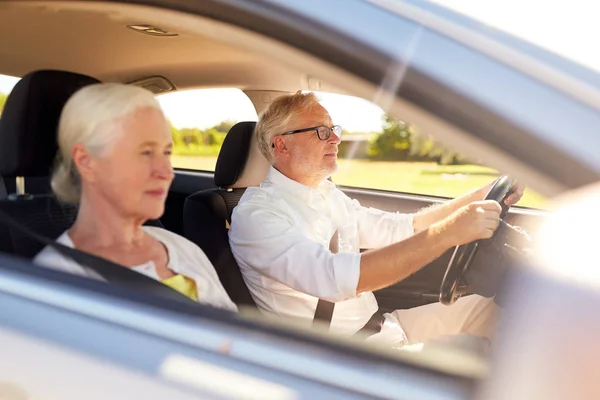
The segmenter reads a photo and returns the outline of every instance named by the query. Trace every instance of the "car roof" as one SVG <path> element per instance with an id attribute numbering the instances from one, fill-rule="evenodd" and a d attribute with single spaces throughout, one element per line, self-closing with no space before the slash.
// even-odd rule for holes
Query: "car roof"
<path id="1" fill-rule="evenodd" d="M 31 70 L 43 68 L 65 69 L 93 76 L 104 81 L 132 82 L 155 75 L 164 76 L 180 89 L 195 87 L 237 87 L 247 91 L 277 91 L 317 90 L 356 95 L 373 101 L 390 113 L 412 122 L 450 147 L 478 159 L 485 159 L 490 166 L 517 177 L 543 194 L 550 196 L 594 182 L 600 177 L 600 160 L 594 151 L 600 144 L 596 129 L 600 122 L 600 93 L 591 82 L 597 76 L 565 61 L 547 64 L 549 54 L 538 49 L 539 57 L 531 57 L 532 48 L 515 39 L 489 33 L 432 9 L 417 7 L 415 2 L 372 0 L 368 2 L 349 0 L 342 4 L 333 0 L 293 2 L 255 1 L 251 3 L 215 1 L 187 2 L 185 8 L 175 1 L 140 1 L 134 3 L 79 1 L 15 1 L 3 4 L 0 19 L 2 73 L 19 76 Z M 127 25 L 149 24 L 177 36 L 159 37 L 134 31 Z M 15 47 L 26 56 L 14 57 Z M 173 11 L 151 7 L 159 4 Z M 26 26 L 18 22 L 24 20 L 32 21 Z"/>

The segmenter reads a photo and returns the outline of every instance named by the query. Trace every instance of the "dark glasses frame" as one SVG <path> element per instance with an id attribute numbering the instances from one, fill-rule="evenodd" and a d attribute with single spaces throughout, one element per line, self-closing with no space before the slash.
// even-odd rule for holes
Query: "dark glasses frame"
<path id="1" fill-rule="evenodd" d="M 316 126 L 294 130 L 282 133 L 276 136 L 281 136 L 292 135 L 298 133 L 306 132 L 314 130 L 320 140 L 328 140 L 331 136 L 332 131 L 339 139 L 342 135 L 342 129 L 340 125 L 335 125 L 331 127 L 328 127 L 324 125 L 320 125 Z M 275 147 L 274 143 L 272 143 L 272 147 Z"/>

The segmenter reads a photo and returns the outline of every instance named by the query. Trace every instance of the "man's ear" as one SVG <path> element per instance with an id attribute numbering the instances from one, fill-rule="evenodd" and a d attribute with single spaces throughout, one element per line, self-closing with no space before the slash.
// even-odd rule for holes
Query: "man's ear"
<path id="1" fill-rule="evenodd" d="M 280 154 L 285 154 L 289 152 L 286 142 L 283 137 L 279 136 L 275 136 L 273 140 L 273 146 L 277 153 Z"/>
<path id="2" fill-rule="evenodd" d="M 94 159 L 89 152 L 84 146 L 80 144 L 73 145 L 72 153 L 72 157 L 74 164 L 77 169 L 79 174 L 83 180 L 90 181 L 94 181 L 95 177 L 95 163 Z"/>

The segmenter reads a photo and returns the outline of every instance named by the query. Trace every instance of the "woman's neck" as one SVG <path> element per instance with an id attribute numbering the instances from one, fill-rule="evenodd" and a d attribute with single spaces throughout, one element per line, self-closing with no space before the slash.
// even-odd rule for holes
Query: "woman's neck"
<path id="1" fill-rule="evenodd" d="M 145 221 L 141 218 L 127 217 L 105 202 L 101 201 L 82 198 L 79 208 L 77 217 L 75 222 L 69 231 L 69 236 L 76 246 L 90 244 L 94 247 L 98 248 L 113 247 L 134 247 L 141 244 L 144 238 L 144 233 L 142 226 Z"/>

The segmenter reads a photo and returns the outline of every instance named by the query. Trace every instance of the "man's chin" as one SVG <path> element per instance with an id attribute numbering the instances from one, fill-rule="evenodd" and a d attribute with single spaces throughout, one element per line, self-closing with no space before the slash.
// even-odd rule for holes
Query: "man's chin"
<path id="1" fill-rule="evenodd" d="M 330 171 L 330 175 L 334 174 L 338 170 L 337 157 L 335 161 L 334 159 L 333 165 L 331 167 Z"/>

